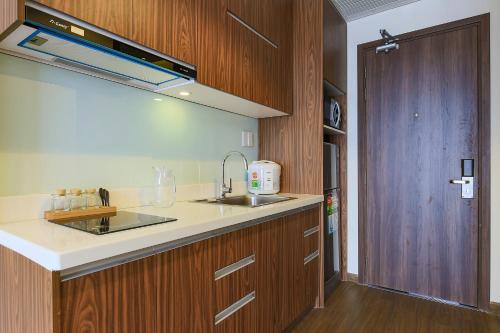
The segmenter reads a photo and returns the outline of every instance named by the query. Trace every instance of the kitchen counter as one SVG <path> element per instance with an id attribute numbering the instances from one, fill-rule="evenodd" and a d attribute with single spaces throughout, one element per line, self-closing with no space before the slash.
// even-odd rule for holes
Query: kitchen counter
<path id="1" fill-rule="evenodd" d="M 323 202 L 323 195 L 307 195 L 283 194 L 297 199 L 254 208 L 247 207 L 188 202 L 177 202 L 172 208 L 156 208 L 148 206 L 122 210 L 133 212 L 175 218 L 177 221 L 107 234 L 99 236 L 40 220 L 34 220 L 10 223 L 0 225 L 0 244 L 26 257 L 47 269 L 53 271 L 78 270 L 84 266 L 92 263 L 101 262 L 136 252 L 147 251 L 154 253 L 155 249 L 159 251 L 184 245 L 244 227 L 269 220 L 277 216 Z"/>

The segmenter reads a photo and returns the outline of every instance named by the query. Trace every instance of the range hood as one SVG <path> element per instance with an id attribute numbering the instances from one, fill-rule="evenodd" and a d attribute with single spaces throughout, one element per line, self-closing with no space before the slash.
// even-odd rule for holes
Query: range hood
<path id="1" fill-rule="evenodd" d="M 25 22 L 0 43 L 1 48 L 13 52 L 57 65 L 69 67 L 131 85 L 152 91 L 160 92 L 169 88 L 193 82 L 196 77 L 196 71 L 193 66 L 181 63 L 165 56 L 155 54 L 122 41 L 109 33 L 99 32 L 80 22 L 75 23 L 73 19 L 34 3 L 28 3 L 25 7 Z"/>
<path id="2" fill-rule="evenodd" d="M 93 76 L 200 104 L 256 118 L 260 118 L 287 115 L 282 112 L 204 85 L 196 81 L 196 67 L 98 28 L 92 25 L 32 1 L 26 1 L 25 6 L 25 21 L 0 42 L 0 51 L 13 55 Z"/>

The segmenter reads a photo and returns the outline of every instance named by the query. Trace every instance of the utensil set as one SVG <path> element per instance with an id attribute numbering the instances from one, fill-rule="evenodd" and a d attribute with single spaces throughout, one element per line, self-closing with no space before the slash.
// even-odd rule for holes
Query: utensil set
<path id="1" fill-rule="evenodd" d="M 101 199 L 102 205 L 103 206 L 109 206 L 109 196 L 110 198 L 109 192 L 108 190 L 101 188 L 99 188 L 99 195 Z"/>

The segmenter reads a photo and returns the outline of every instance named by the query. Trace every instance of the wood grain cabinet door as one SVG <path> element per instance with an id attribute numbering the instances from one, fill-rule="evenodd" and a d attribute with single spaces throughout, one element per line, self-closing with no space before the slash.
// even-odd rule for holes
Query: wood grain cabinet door
<path id="1" fill-rule="evenodd" d="M 213 289 L 212 285 L 213 275 L 211 240 L 206 240 L 163 253 L 158 255 L 157 286 L 157 305 L 156 309 L 157 319 L 157 333 L 197 332 L 202 333 L 213 332 L 214 313 L 213 308 Z"/>
<path id="2" fill-rule="evenodd" d="M 287 0 L 244 1 L 220 0 L 200 0 L 199 10 L 198 37 L 198 80 L 202 83 L 215 88 L 275 109 L 290 113 L 292 106 L 291 65 L 292 61 L 291 52 L 292 41 L 291 26 L 291 2 Z M 273 11 L 266 11 L 262 6 L 265 2 L 268 8 L 278 8 Z M 279 11 L 277 16 L 272 14 Z"/>
<path id="3" fill-rule="evenodd" d="M 270 333 L 282 331 L 281 322 L 281 309 L 283 305 L 282 298 L 282 291 L 281 287 L 283 283 L 282 262 L 286 257 L 283 250 L 283 227 L 284 219 L 280 218 L 260 225 L 258 227 L 258 235 L 256 257 L 256 262 L 257 272 L 256 281 L 257 324 L 258 332 L 265 332 Z"/>
<path id="4" fill-rule="evenodd" d="M 156 318 L 156 294 L 155 283 L 156 261 L 155 257 L 149 257 L 63 282 L 61 286 L 61 331 L 65 333 L 86 332 L 106 333 L 111 332 L 142 332 L 146 333 L 155 332 Z"/>
<path id="5" fill-rule="evenodd" d="M 24 21 L 24 1 L 16 0 L 4 0 L 0 2 L 0 41 L 4 38 L 19 25 Z"/>
<path id="6" fill-rule="evenodd" d="M 302 213 L 302 225 L 304 244 L 303 260 L 304 270 L 304 285 L 302 297 L 302 307 L 306 310 L 314 305 L 318 296 L 320 261 L 320 249 L 319 244 L 320 230 L 319 226 L 320 220 L 320 209 L 317 208 L 306 211 Z"/>
<path id="7" fill-rule="evenodd" d="M 281 25 L 285 19 L 284 16 L 288 9 L 288 0 L 228 0 L 228 11 L 229 11 L 250 26 L 257 32 L 265 37 L 275 44 L 279 46 L 284 38 L 286 38 L 283 32 L 283 28 Z"/>
<path id="8" fill-rule="evenodd" d="M 133 15 L 130 16 L 126 37 L 138 43 L 185 62 L 189 64 L 196 65 L 196 17 L 196 0 L 129 0 L 131 3 L 131 10 Z"/>
<path id="9" fill-rule="evenodd" d="M 319 209 L 316 208 L 285 217 L 283 225 L 283 236 L 282 272 L 283 276 L 282 293 L 282 329 L 286 329 L 298 318 L 314 306 L 318 293 L 319 252 L 318 233 L 307 234 L 306 232 L 319 225 Z"/>
<path id="10" fill-rule="evenodd" d="M 105 1 L 93 0 L 80 1 L 74 0 L 37 0 L 38 2 L 103 29 L 182 61 L 195 65 L 196 59 L 195 55 L 196 45 L 196 0 L 109 0 Z"/>
<path id="11" fill-rule="evenodd" d="M 282 265 L 283 283 L 281 287 L 282 307 L 282 330 L 286 329 L 294 320 L 300 316 L 303 311 L 303 299 L 302 295 L 305 282 L 303 254 L 304 243 L 303 230 L 303 215 L 299 213 L 284 218 L 283 229 L 283 242 Z"/>
<path id="12" fill-rule="evenodd" d="M 257 227 L 251 227 L 213 238 L 213 255 L 214 271 L 211 278 L 214 284 L 214 305 L 215 309 L 214 332 L 256 332 L 257 317 L 256 292 L 256 253 Z"/>
<path id="13" fill-rule="evenodd" d="M 132 15 L 132 0 L 87 0 L 83 1 L 73 0 L 36 0 L 37 2 L 94 25 L 98 27 L 111 32 L 120 36 L 127 37 Z"/>
<path id="14" fill-rule="evenodd" d="M 324 30 L 323 40 L 324 64 L 323 71 L 324 78 L 344 93 L 347 93 L 347 24 L 338 11 L 329 0 L 323 0 L 324 11 L 323 12 L 323 20 Z"/>

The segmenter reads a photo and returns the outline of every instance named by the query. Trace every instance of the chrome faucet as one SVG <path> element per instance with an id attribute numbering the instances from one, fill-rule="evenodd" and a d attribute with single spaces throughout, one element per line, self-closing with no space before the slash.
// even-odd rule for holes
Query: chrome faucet
<path id="1" fill-rule="evenodd" d="M 228 152 L 223 160 L 222 165 L 222 184 L 220 188 L 219 198 L 225 198 L 227 193 L 232 193 L 232 180 L 230 177 L 229 183 L 229 187 L 226 186 L 225 179 L 225 165 L 226 161 L 230 156 L 235 155 L 239 155 L 243 160 L 244 166 L 246 171 L 248 171 L 248 163 L 247 159 L 244 154 L 238 151 L 232 151 Z"/>

